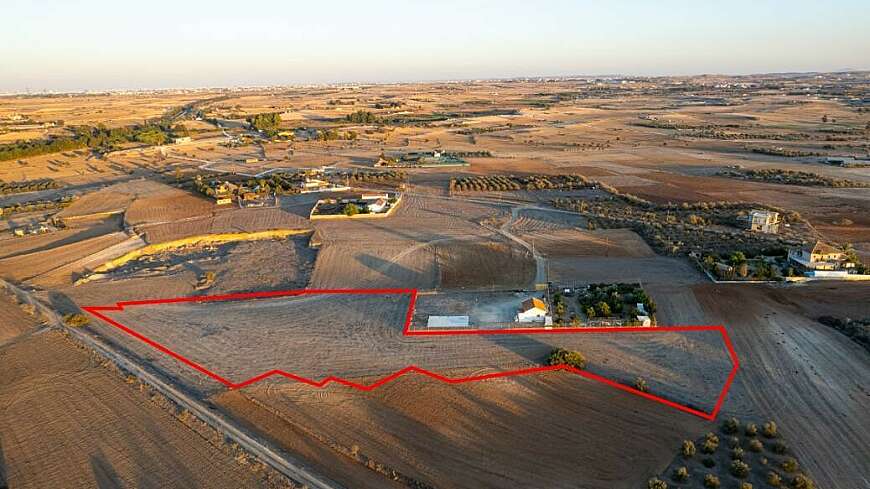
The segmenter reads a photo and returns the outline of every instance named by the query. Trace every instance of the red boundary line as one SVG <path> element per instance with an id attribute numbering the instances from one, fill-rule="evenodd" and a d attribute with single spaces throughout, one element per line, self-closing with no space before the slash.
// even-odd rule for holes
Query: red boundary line
<path id="1" fill-rule="evenodd" d="M 411 330 L 411 324 L 417 297 L 417 289 L 386 288 L 382 289 L 305 289 L 257 292 L 117 302 L 114 306 L 83 306 L 83 310 L 224 385 L 230 389 L 238 389 L 276 375 L 319 388 L 335 383 L 363 391 L 371 391 L 409 373 L 420 374 L 450 384 L 458 384 L 489 379 L 551 371 L 566 371 L 699 417 L 713 421 L 717 416 L 739 368 L 739 361 L 725 326 L 700 326 L 696 325 L 651 327 L 558 328 L 526 328 L 457 330 Z M 402 333 L 406 336 L 491 335 L 526 334 L 627 333 L 649 333 L 669 331 L 718 331 L 722 337 L 732 364 L 732 368 L 718 396 L 713 411 L 705 412 L 634 388 L 592 373 L 565 365 L 544 366 L 465 377 L 450 378 L 416 366 L 411 365 L 369 384 L 360 384 L 340 377 L 330 376 L 318 381 L 281 370 L 271 370 L 237 383 L 231 381 L 159 343 L 109 317 L 102 312 L 121 311 L 128 306 L 199 302 L 226 301 L 306 295 L 311 294 L 409 294 L 410 298 Z"/>

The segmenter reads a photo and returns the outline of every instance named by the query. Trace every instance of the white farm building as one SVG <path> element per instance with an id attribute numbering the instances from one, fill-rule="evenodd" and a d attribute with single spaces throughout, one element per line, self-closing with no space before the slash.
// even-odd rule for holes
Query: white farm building
<path id="1" fill-rule="evenodd" d="M 530 298 L 523 301 L 516 317 L 517 322 L 524 323 L 534 323 L 538 322 L 542 323 L 546 323 L 548 309 L 546 304 L 543 300 L 536 298 Z"/>

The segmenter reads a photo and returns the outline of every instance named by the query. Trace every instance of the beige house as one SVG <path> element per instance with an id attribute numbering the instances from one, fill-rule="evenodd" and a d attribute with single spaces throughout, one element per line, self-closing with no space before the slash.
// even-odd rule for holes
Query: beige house
<path id="1" fill-rule="evenodd" d="M 780 223 L 780 217 L 779 212 L 763 210 L 752 210 L 746 217 L 746 226 L 750 231 L 759 232 L 770 233 L 774 234 L 778 232 Z"/>
<path id="2" fill-rule="evenodd" d="M 521 306 L 517 314 L 516 320 L 521 323 L 538 322 L 545 322 L 548 310 L 546 305 L 543 300 L 536 298 L 529 298 L 522 302 Z"/>
<path id="3" fill-rule="evenodd" d="M 845 253 L 835 248 L 820 241 L 816 241 L 815 243 L 798 248 L 790 249 L 788 255 L 789 260 L 809 270 L 837 270 L 845 268 L 853 268 L 855 264 L 847 260 Z"/>

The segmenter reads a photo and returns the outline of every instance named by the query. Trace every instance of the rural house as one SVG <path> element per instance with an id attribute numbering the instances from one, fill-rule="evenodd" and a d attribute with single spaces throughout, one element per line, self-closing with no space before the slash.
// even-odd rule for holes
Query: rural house
<path id="1" fill-rule="evenodd" d="M 759 232 L 775 234 L 779 231 L 780 217 L 779 212 L 763 210 L 752 210 L 745 218 L 745 225 L 748 230 L 755 232 Z"/>
<path id="2" fill-rule="evenodd" d="M 789 250 L 788 257 L 790 261 L 808 270 L 821 270 L 826 271 L 847 268 L 852 268 L 855 264 L 847 260 L 845 254 L 841 251 L 820 241 L 816 241 L 815 243 L 798 248 L 793 248 Z"/>
<path id="3" fill-rule="evenodd" d="M 523 323 L 538 322 L 545 322 L 546 320 L 548 309 L 543 300 L 536 298 L 529 298 L 522 302 L 516 318 L 517 322 Z"/>

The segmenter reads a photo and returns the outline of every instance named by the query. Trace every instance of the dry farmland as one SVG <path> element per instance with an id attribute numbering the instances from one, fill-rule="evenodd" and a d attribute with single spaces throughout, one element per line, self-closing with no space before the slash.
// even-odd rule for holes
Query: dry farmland
<path id="1" fill-rule="evenodd" d="M 0 382 L 0 425 L 5 483 L 12 487 L 33 488 L 56 487 L 98 487 L 183 485 L 233 488 L 259 486 L 263 484 L 257 474 L 235 462 L 232 457 L 177 420 L 173 415 L 148 399 L 147 394 L 123 382 L 121 377 L 99 365 L 100 361 L 75 346 L 56 332 L 33 336 L 0 348 L 0 359 L 4 366 L 4 374 Z"/>
<path id="2" fill-rule="evenodd" d="M 451 376 L 472 371 L 501 371 L 539 365 L 553 348 L 582 349 L 589 359 L 589 370 L 630 385 L 641 373 L 656 393 L 710 411 L 731 367 L 721 338 L 716 331 L 624 333 L 582 334 L 557 334 L 425 337 L 403 335 L 401 331 L 410 299 L 407 294 L 371 295 L 314 294 L 297 297 L 220 302 L 135 306 L 107 313 L 109 317 L 195 361 L 235 384 L 276 368 L 317 381 L 332 375 L 356 381 L 374 380 L 412 365 Z M 201 375 L 169 359 L 156 357 L 150 347 L 114 328 L 102 324 L 93 327 L 125 348 L 154 359 L 150 361 L 185 383 L 212 391 Z M 449 309 L 440 295 L 419 297 L 420 311 Z M 470 297 L 459 295 L 453 301 L 469 301 Z"/>
<path id="3" fill-rule="evenodd" d="M 89 147 L 2 161 L 0 179 L 9 193 L 0 196 L 0 275 L 19 296 L 0 296 L 0 482 L 12 487 L 258 487 L 288 482 L 278 472 L 308 487 L 432 488 L 523 487 L 643 488 L 652 476 L 666 477 L 671 488 L 697 487 L 701 482 L 677 483 L 668 473 L 683 440 L 699 440 L 726 416 L 779 422 L 790 451 L 819 488 L 868 488 L 868 354 L 858 333 L 819 323 L 820 316 L 857 320 L 870 318 L 868 282 L 844 280 L 714 284 L 687 255 L 697 239 L 686 223 L 728 236 L 722 266 L 739 265 L 738 251 L 761 239 L 740 227 L 745 209 L 777 209 L 786 219 L 769 252 L 785 254 L 793 239 L 821 240 L 867 265 L 870 258 L 870 198 L 865 188 L 811 187 L 784 181 L 729 178 L 722 171 L 809 172 L 816 183 L 836 179 L 868 183 L 867 74 L 850 75 L 644 78 L 625 83 L 582 79 L 526 80 L 134 93 L 56 97 L 0 97 L 0 128 L 15 113 L 41 123 L 63 118 L 68 126 L 0 134 L 0 145 L 24 136 L 38 143 L 50 136 L 71 135 L 70 124 L 128 126 L 169 114 L 189 130 L 193 140 L 157 147 L 132 139 L 110 149 Z M 714 422 L 593 380 L 594 374 L 704 412 L 712 410 L 732 365 L 718 331 L 596 331 L 441 335 L 403 334 L 410 294 L 309 294 L 256 299 L 130 305 L 103 314 L 235 384 L 276 369 L 318 382 L 333 376 L 368 386 L 412 364 L 454 379 L 544 366 L 555 347 L 582 353 L 590 378 L 559 371 L 451 384 L 413 372 L 363 392 L 336 381 L 313 387 L 291 376 L 273 375 L 236 390 L 95 316 L 78 317 L 83 307 L 181 297 L 306 289 L 418 289 L 411 330 L 426 333 L 429 316 L 468 316 L 472 328 L 511 328 L 523 298 L 548 296 L 547 281 L 559 288 L 601 283 L 639 284 L 654 304 L 656 325 L 721 325 L 727 330 L 741 366 Z M 388 217 L 309 220 L 318 199 L 401 191 L 403 197 Z M 437 150 L 463 155 L 468 165 L 401 169 L 376 166 L 380 155 Z M 281 113 L 276 135 L 254 130 L 244 118 L 265 113 Z M 245 201 L 218 204 L 213 195 L 223 182 Z M 631 213 L 633 221 L 578 212 L 582 207 Z M 346 193 L 301 193 L 309 186 L 350 185 Z M 172 393 L 199 411 L 196 419 L 165 399 Z M 202 121 L 178 109 L 194 103 Z M 665 248 L 657 234 L 682 241 Z"/>

